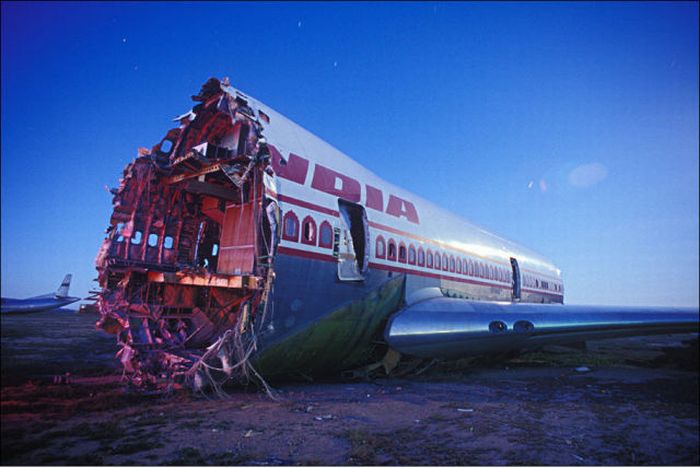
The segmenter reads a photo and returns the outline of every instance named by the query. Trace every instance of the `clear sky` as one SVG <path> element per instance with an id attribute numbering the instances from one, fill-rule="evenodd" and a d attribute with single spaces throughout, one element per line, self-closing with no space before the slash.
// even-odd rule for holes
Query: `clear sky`
<path id="1" fill-rule="evenodd" d="M 677 305 L 698 305 L 698 3 L 323 3 L 2 3 L 2 296 L 22 297 L 55 290 L 66 272 L 74 273 L 72 293 L 84 296 L 95 284 L 94 260 L 111 212 L 111 198 L 104 186 L 116 187 L 123 166 L 133 159 L 139 146 L 152 147 L 173 124 L 171 119 L 192 107 L 191 96 L 209 76 L 230 76 L 232 84 L 302 125 L 381 176 L 496 232 L 544 254 L 563 270 L 567 303 Z"/>

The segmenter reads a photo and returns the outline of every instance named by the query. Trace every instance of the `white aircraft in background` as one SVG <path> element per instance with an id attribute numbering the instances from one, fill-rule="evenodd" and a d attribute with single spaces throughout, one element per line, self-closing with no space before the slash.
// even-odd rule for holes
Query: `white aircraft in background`
<path id="1" fill-rule="evenodd" d="M 59 308 L 80 300 L 82 298 L 69 296 L 69 290 L 72 274 L 67 274 L 56 292 L 33 297 L 25 299 L 1 298 L 1 313 L 22 313 L 39 312 Z"/>

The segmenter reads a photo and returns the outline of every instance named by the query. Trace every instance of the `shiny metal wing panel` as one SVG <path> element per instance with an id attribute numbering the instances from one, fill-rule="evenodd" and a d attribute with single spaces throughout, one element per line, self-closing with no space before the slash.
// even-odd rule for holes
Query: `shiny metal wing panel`
<path id="1" fill-rule="evenodd" d="M 581 306 L 555 304 L 505 303 L 471 301 L 460 299 L 441 297 L 426 300 L 407 307 L 394 315 L 387 324 L 385 339 L 391 347 L 404 354 L 428 358 L 455 358 L 536 347 L 548 344 L 562 344 L 587 340 L 663 333 L 698 332 L 698 308 L 650 307 Z"/>

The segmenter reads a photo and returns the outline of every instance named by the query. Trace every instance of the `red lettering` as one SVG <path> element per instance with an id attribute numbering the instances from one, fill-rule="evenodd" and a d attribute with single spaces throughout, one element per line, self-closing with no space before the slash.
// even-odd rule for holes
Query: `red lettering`
<path id="1" fill-rule="evenodd" d="M 315 189 L 352 202 L 361 202 L 361 187 L 360 182 L 353 178 L 340 173 L 324 166 L 316 164 L 311 185 Z M 277 176 L 304 185 L 309 167 L 309 160 L 290 152 L 286 164 L 282 164 L 283 158 L 277 147 L 268 143 L 271 158 L 270 163 Z M 420 224 L 417 211 L 412 202 L 405 200 L 394 195 L 390 195 L 386 209 L 386 213 L 399 218 L 403 217 L 411 223 Z M 366 207 L 379 211 L 383 211 L 383 194 L 381 190 L 366 184 L 366 198 L 365 203 Z"/>
<path id="2" fill-rule="evenodd" d="M 313 188 L 339 197 L 352 202 L 359 202 L 361 197 L 360 190 L 360 183 L 356 180 L 318 164 L 316 164 L 311 186 Z"/>
<path id="3" fill-rule="evenodd" d="M 399 218 L 403 216 L 409 221 L 416 224 L 419 224 L 418 214 L 414 205 L 410 202 L 402 199 L 393 195 L 390 195 L 386 212 L 388 214 Z"/>
<path id="4" fill-rule="evenodd" d="M 378 211 L 383 211 L 383 196 L 382 191 L 370 185 L 366 185 L 366 207 L 371 208 Z"/>
<path id="5" fill-rule="evenodd" d="M 272 144 L 268 144 L 271 158 L 270 162 L 273 169 L 278 176 L 292 181 L 302 185 L 305 183 L 306 177 L 308 171 L 309 161 L 304 158 L 292 153 L 289 154 L 286 165 L 282 163 L 283 158 L 279 151 Z"/>

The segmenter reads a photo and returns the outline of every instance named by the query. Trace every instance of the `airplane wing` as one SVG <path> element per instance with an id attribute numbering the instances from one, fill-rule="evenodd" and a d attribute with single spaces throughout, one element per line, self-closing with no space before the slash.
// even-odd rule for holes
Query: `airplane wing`
<path id="1" fill-rule="evenodd" d="M 523 349 L 552 344 L 563 344 L 588 340 L 665 333 L 698 332 L 699 315 L 697 308 L 588 306 L 499 302 L 485 302 L 443 297 L 436 297 L 418 302 L 403 309 L 391 317 L 385 331 L 385 339 L 390 346 L 403 354 L 427 358 L 458 358 L 488 353 Z"/>

